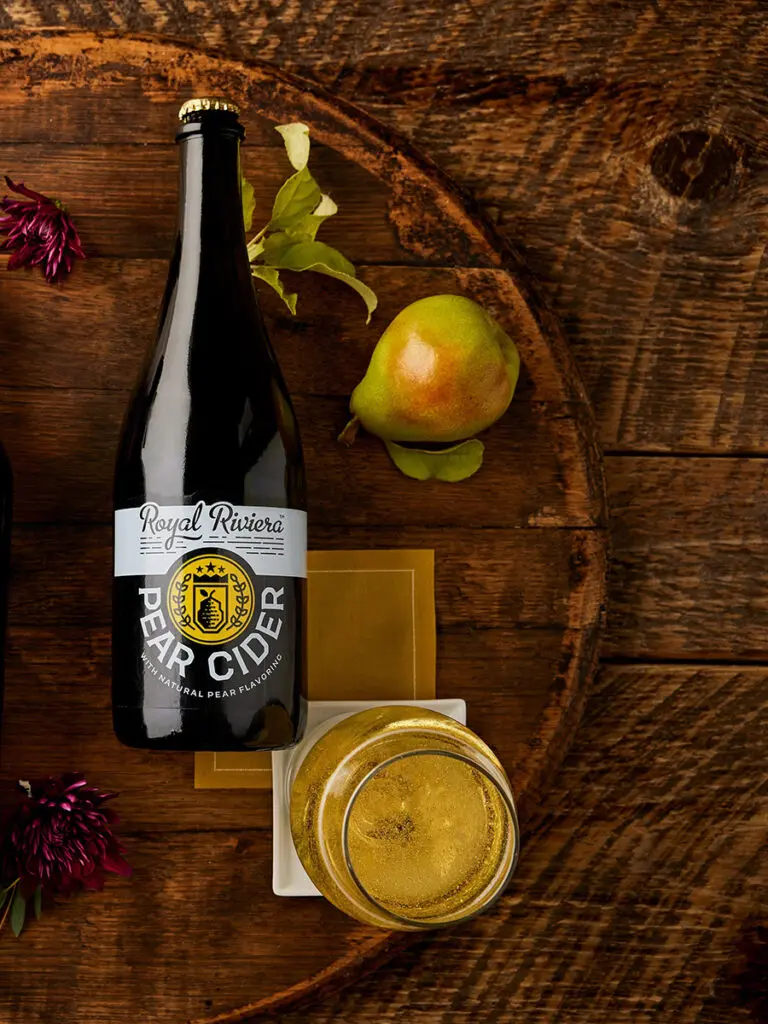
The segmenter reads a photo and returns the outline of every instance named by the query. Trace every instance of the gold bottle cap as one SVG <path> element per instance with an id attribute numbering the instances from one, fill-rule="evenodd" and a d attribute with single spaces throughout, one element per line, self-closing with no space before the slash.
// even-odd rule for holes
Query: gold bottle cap
<path id="1" fill-rule="evenodd" d="M 228 111 L 238 116 L 240 112 L 239 107 L 233 102 L 219 98 L 211 97 L 202 97 L 188 100 L 181 107 L 178 115 L 180 121 L 184 121 L 191 114 L 201 111 L 213 110 Z"/>

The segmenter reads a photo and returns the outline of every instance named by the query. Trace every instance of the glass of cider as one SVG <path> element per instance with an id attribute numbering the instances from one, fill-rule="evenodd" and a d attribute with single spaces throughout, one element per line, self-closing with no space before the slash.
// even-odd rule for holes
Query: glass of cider
<path id="1" fill-rule="evenodd" d="M 484 911 L 503 893 L 514 871 L 520 846 L 519 828 L 510 783 L 497 757 L 473 731 L 438 712 L 411 706 L 396 705 L 369 709 L 320 726 L 306 744 L 306 754 L 292 765 L 289 778 L 291 830 L 300 861 L 319 891 L 340 909 L 362 922 L 394 930 L 418 930 L 452 925 Z"/>

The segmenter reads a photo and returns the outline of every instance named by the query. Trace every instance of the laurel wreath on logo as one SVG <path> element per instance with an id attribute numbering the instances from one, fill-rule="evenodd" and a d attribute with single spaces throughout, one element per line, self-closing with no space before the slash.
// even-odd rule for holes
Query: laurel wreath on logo
<path id="1" fill-rule="evenodd" d="M 236 608 L 229 620 L 232 627 L 238 627 L 242 626 L 248 613 L 248 605 L 250 598 L 247 592 L 248 587 L 246 581 L 241 581 L 235 573 L 230 573 L 229 577 L 236 595 Z"/>
<path id="2" fill-rule="evenodd" d="M 171 599 L 177 620 L 178 626 L 192 626 L 192 621 L 191 615 L 185 610 L 185 595 L 189 588 L 189 583 L 192 578 L 192 573 L 188 572 L 176 579 L 174 583 Z"/>

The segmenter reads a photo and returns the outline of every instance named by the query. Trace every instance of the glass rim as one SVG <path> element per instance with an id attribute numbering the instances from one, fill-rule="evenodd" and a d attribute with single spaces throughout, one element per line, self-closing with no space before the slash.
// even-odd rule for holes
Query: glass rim
<path id="1" fill-rule="evenodd" d="M 346 868 L 362 896 L 393 922 L 424 930 L 448 927 L 471 920 L 492 907 L 504 893 L 514 873 L 518 863 L 521 841 L 520 827 L 511 787 L 506 791 L 490 771 L 471 756 L 458 752 L 435 748 L 421 748 L 401 752 L 390 757 L 371 768 L 357 784 L 347 803 L 342 820 L 342 844 Z M 490 782 L 505 804 L 511 826 L 513 849 L 510 862 L 492 897 L 486 902 L 469 913 L 459 915 L 448 920 L 436 920 L 412 918 L 396 913 L 378 901 L 368 892 L 355 871 L 349 849 L 349 824 L 352 811 L 361 792 L 374 776 L 383 769 L 409 757 L 435 755 L 460 761 L 479 771 Z"/>

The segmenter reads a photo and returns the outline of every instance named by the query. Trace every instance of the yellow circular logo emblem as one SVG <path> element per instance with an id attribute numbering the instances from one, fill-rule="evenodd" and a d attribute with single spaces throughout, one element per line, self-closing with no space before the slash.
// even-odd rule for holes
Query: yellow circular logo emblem
<path id="1" fill-rule="evenodd" d="M 167 600 L 171 621 L 185 638 L 204 644 L 219 644 L 233 640 L 246 629 L 252 618 L 254 606 L 254 591 L 250 578 L 241 566 L 231 559 L 220 555 L 204 554 L 184 562 L 175 572 L 169 584 Z"/>

